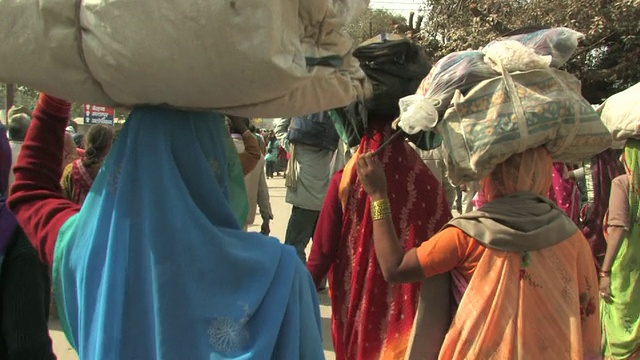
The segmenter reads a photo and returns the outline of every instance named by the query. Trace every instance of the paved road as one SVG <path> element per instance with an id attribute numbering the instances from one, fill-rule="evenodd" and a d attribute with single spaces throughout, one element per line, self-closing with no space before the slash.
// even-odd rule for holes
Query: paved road
<path id="1" fill-rule="evenodd" d="M 283 178 L 277 178 L 275 179 L 268 179 L 268 183 L 270 190 L 271 202 L 275 218 L 271 224 L 272 235 L 283 241 L 291 209 L 291 206 L 284 201 L 286 190 Z M 324 344 L 326 359 L 331 360 L 335 359 L 331 337 L 330 316 L 331 312 L 330 305 L 330 300 L 326 294 L 320 294 L 320 299 Z M 54 350 L 58 356 L 58 360 L 78 360 L 77 356 L 66 340 L 58 322 L 52 322 L 50 325 L 50 332 L 54 341 Z M 249 228 L 249 231 L 260 231 L 260 220 L 258 215 L 256 220 L 257 224 Z"/>

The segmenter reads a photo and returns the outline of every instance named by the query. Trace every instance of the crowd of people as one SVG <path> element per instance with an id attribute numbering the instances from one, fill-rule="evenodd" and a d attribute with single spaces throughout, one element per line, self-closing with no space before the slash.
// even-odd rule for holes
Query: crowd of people
<path id="1" fill-rule="evenodd" d="M 110 126 L 94 125 L 81 137 L 69 128 L 71 102 L 42 93 L 35 110 L 10 113 L 7 129 L 0 128 L 0 359 L 55 359 L 47 327 L 52 293 L 65 334 L 82 359 L 224 359 L 229 358 L 324 359 L 322 333 L 317 292 L 329 288 L 332 309 L 331 334 L 338 360 L 399 359 L 640 359 L 640 227 L 640 139 L 629 139 L 623 150 L 610 149 L 581 165 L 557 163 L 543 146 L 511 155 L 482 180 L 455 187 L 448 181 L 439 151 L 422 151 L 400 136 L 390 141 L 399 107 L 368 113 L 360 143 L 353 148 L 340 132 L 331 109 L 306 116 L 276 119 L 272 130 L 257 130 L 247 118 L 209 111 L 191 111 L 157 107 L 136 107 L 118 136 Z M 273 214 L 267 180 L 283 174 L 287 201 L 292 207 L 283 243 L 269 236 Z M 261 233 L 246 231 L 260 213 Z M 305 251 L 312 240 L 310 256 Z"/>

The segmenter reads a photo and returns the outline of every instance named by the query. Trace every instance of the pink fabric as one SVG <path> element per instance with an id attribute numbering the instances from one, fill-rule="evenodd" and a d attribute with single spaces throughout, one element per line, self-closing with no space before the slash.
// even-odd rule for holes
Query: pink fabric
<path id="1" fill-rule="evenodd" d="M 473 204 L 475 209 L 479 209 L 484 206 L 487 202 L 485 195 L 484 197 L 484 192 L 481 188 L 476 194 L 473 199 Z"/>
<path id="2" fill-rule="evenodd" d="M 554 163 L 553 168 L 552 185 L 548 197 L 556 203 L 571 219 L 574 223 L 579 224 L 580 202 L 580 193 L 576 182 L 571 179 L 563 179 L 563 175 L 568 169 L 564 163 Z"/>
<path id="3" fill-rule="evenodd" d="M 86 198 L 90 191 L 94 179 L 89 173 L 82 163 L 82 159 L 78 159 L 73 162 L 72 169 L 72 174 L 74 190 L 74 197 L 73 201 L 77 204 L 83 204 Z"/>

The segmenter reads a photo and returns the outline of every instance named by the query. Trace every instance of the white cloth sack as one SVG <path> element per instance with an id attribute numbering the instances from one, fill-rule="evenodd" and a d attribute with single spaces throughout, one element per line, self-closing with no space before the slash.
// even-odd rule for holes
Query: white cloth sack
<path id="1" fill-rule="evenodd" d="M 368 0 L 227 0 L 205 1 L 119 0 L 0 0 L 0 81 L 25 85 L 74 102 L 112 106 L 159 105 L 196 109 L 214 109 L 234 115 L 254 117 L 287 117 L 307 114 L 348 105 L 364 92 L 365 77 L 356 60 L 351 57 L 351 40 L 340 31 L 346 22 L 368 7 Z"/>
<path id="2" fill-rule="evenodd" d="M 624 91 L 616 94 L 607 99 L 599 109 L 603 121 L 612 134 L 615 141 L 624 141 L 632 137 L 640 137 L 640 82 Z"/>

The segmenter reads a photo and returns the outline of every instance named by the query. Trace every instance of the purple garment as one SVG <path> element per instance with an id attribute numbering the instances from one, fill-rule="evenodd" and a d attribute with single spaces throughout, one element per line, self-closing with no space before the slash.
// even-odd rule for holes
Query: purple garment
<path id="1" fill-rule="evenodd" d="M 11 170 L 12 164 L 12 160 L 11 147 L 6 135 L 6 128 L 0 125 L 0 192 L 0 197 L 7 197 L 8 193 L 8 187 L 9 175 Z"/>
<path id="2" fill-rule="evenodd" d="M 6 198 L 8 190 L 8 183 L 9 173 L 11 170 L 11 148 L 6 135 L 6 130 L 2 129 L 0 131 L 0 265 L 9 246 L 15 230 L 17 226 L 17 221 L 13 213 L 8 208 L 6 202 Z"/>

